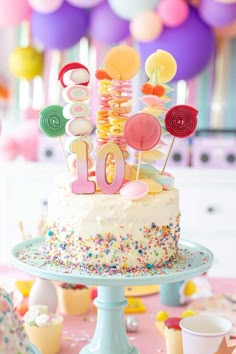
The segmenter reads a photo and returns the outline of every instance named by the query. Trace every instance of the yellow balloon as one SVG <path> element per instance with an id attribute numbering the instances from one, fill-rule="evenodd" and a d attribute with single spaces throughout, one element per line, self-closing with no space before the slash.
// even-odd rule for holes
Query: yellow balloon
<path id="1" fill-rule="evenodd" d="M 104 64 L 106 72 L 114 79 L 119 80 L 129 80 L 133 78 L 138 71 L 140 67 L 140 57 L 135 49 L 127 45 L 119 45 L 121 46 L 116 46 L 110 49 L 106 54 Z"/>
<path id="2" fill-rule="evenodd" d="M 154 53 L 148 57 L 145 63 L 145 71 L 149 78 L 151 78 L 156 71 L 157 74 L 159 79 L 159 83 L 166 83 L 170 81 L 175 75 L 177 71 L 177 64 L 175 59 L 169 52 L 162 50 L 156 50 L 158 51 Z"/>
<path id="3" fill-rule="evenodd" d="M 36 76 L 42 74 L 43 68 L 43 54 L 36 49 L 30 46 L 26 47 L 18 47 L 13 50 L 9 57 L 9 68 L 11 72 L 16 78 L 23 79 L 31 80 Z"/>

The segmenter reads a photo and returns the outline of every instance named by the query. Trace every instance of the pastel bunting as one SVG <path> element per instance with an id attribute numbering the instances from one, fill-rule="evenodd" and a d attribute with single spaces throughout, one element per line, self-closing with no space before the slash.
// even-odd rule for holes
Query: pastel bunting
<path id="1" fill-rule="evenodd" d="M 87 104 L 83 102 L 79 101 L 75 101 L 77 102 L 71 102 L 65 105 L 65 106 L 63 109 L 63 114 L 65 118 L 70 119 L 78 117 L 87 117 L 89 114 L 89 108 Z"/>
<path id="2" fill-rule="evenodd" d="M 197 117 L 198 111 L 194 108 L 190 106 L 186 105 L 177 105 L 173 107 L 166 113 L 165 120 L 165 125 L 166 129 L 169 133 L 175 137 L 182 138 L 188 137 L 189 136 L 194 133 L 195 130 L 197 125 Z"/>
<path id="3" fill-rule="evenodd" d="M 65 118 L 63 114 L 63 107 L 62 107 L 58 105 L 52 105 L 43 109 L 40 113 L 40 128 L 44 134 L 45 134 L 50 137 L 57 137 L 61 136 L 65 134 L 65 128 L 67 121 Z"/>

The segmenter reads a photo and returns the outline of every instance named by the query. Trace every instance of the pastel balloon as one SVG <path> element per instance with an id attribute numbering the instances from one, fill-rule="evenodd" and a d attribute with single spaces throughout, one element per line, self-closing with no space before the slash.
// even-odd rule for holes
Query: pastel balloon
<path id="1" fill-rule="evenodd" d="M 58 77 L 59 81 L 60 80 L 61 84 L 64 88 L 68 86 L 76 85 L 80 85 L 87 86 L 90 80 L 90 74 L 88 68 L 84 65 L 78 62 L 72 62 L 68 64 L 67 64 L 61 68 Z"/>
<path id="2" fill-rule="evenodd" d="M 188 18 L 189 14 L 189 6 L 185 0 L 166 0 L 164 1 L 160 1 L 159 5 L 158 6 L 158 12 L 162 20 L 164 25 L 170 27 L 176 27 L 180 25 Z"/>
<path id="3" fill-rule="evenodd" d="M 9 26 L 15 26 L 19 24 L 24 20 L 28 20 L 30 17 L 32 10 L 28 2 L 28 0 L 6 0 L 0 0 L 0 26 L 4 27 Z"/>
<path id="4" fill-rule="evenodd" d="M 138 180 L 139 181 L 131 181 L 125 184 L 120 190 L 120 192 L 121 196 L 127 199 L 133 200 L 137 200 L 144 197 L 144 196 L 148 194 L 149 190 L 149 185 L 146 183 L 142 181 Z"/>
<path id="5" fill-rule="evenodd" d="M 79 117 L 87 117 L 89 114 L 89 108 L 87 104 L 81 101 L 75 101 L 77 102 L 72 102 L 65 105 L 63 109 L 63 114 L 65 118 L 69 119 Z"/>
<path id="6" fill-rule="evenodd" d="M 29 3 L 32 8 L 33 9 L 39 12 L 44 13 L 48 13 L 56 11 L 62 4 L 64 0 L 28 0 Z"/>
<path id="7" fill-rule="evenodd" d="M 133 78 L 139 70 L 140 66 L 140 59 L 137 51 L 133 48 L 129 46 L 125 45 L 119 45 L 121 46 L 116 46 L 110 49 L 107 53 L 105 57 L 104 64 L 106 72 L 114 79 L 121 80 L 129 80 Z"/>
<path id="8" fill-rule="evenodd" d="M 93 127 L 91 123 L 88 119 L 84 118 L 75 118 L 67 121 L 65 129 L 66 129 L 66 133 L 71 136 L 76 136 L 86 134 L 90 134 L 93 128 Z"/>
<path id="9" fill-rule="evenodd" d="M 102 43 L 109 44 L 116 44 L 130 36 L 129 29 L 129 21 L 123 19 L 114 13 L 107 2 L 103 2 L 91 10 L 90 19 L 90 34 L 92 38 Z"/>
<path id="10" fill-rule="evenodd" d="M 87 30 L 88 22 L 88 14 L 86 10 L 81 8 L 75 7 L 64 1 L 60 7 L 56 11 L 49 13 L 42 13 L 35 11 L 32 12 L 31 21 L 32 37 L 34 41 L 41 44 L 44 48 L 49 49 L 56 49 L 63 50 L 71 47 L 77 43 L 85 34 Z"/>
<path id="11" fill-rule="evenodd" d="M 87 149 L 89 154 L 93 149 L 93 144 L 90 137 L 86 135 L 82 135 L 84 136 L 78 136 L 80 137 L 75 136 L 71 136 L 66 139 L 65 144 L 65 150 L 69 153 L 73 152 L 72 151 L 71 149 L 72 147 L 72 143 L 75 141 L 82 141 L 86 143 L 87 145 Z"/>
<path id="12" fill-rule="evenodd" d="M 134 39 L 144 42 L 151 41 L 157 38 L 160 34 L 162 32 L 163 26 L 161 18 L 158 13 L 150 10 L 145 11 L 137 14 L 132 20 L 130 24 L 130 32 Z"/>
<path id="13" fill-rule="evenodd" d="M 11 53 L 9 57 L 9 68 L 11 72 L 16 78 L 30 80 L 37 76 L 42 74 L 43 68 L 43 54 L 36 49 L 30 46 L 25 47 L 18 47 L 14 49 Z"/>
<path id="14" fill-rule="evenodd" d="M 63 107 L 62 107 L 58 105 L 50 105 L 52 106 L 45 107 L 40 113 L 40 127 L 43 133 L 50 137 L 57 137 L 61 136 L 65 134 L 65 128 L 66 124 L 68 121 L 64 118 L 63 113 Z"/>
<path id="15" fill-rule="evenodd" d="M 157 74 L 160 81 L 160 83 L 164 83 L 168 82 L 173 79 L 177 71 L 177 64 L 175 58 L 168 51 L 162 50 L 156 50 L 158 51 L 154 53 L 148 57 L 145 63 L 145 71 L 149 78 L 151 78 L 154 72 L 157 71 Z"/>
<path id="16" fill-rule="evenodd" d="M 153 116 L 149 114 L 145 113 L 137 113 L 130 117 L 125 125 L 124 134 L 127 144 L 134 148 L 134 149 L 142 151 L 151 149 L 159 142 L 161 135 L 161 126 L 158 120 Z"/>
<path id="17" fill-rule="evenodd" d="M 213 0 L 201 0 L 200 2 L 199 9 L 199 13 L 204 22 L 211 26 L 217 27 L 221 27 L 232 24 L 236 19 L 236 3 L 225 3 Z"/>
<path id="18" fill-rule="evenodd" d="M 104 1 L 105 0 L 68 0 L 66 1 L 73 5 L 81 8 L 88 8 L 93 7 Z"/>
<path id="19" fill-rule="evenodd" d="M 65 102 L 66 102 L 83 101 L 88 99 L 89 97 L 89 91 L 88 87 L 81 85 L 70 85 L 72 86 L 68 86 L 62 90 L 62 96 Z"/>
<path id="20" fill-rule="evenodd" d="M 110 6 L 115 13 L 122 18 L 130 20 L 136 15 L 146 10 L 153 10 L 157 7 L 158 0 L 128 0 L 130 1 L 124 0 L 118 0 L 120 1 L 114 0 L 108 0 Z"/>
<path id="21" fill-rule="evenodd" d="M 197 117 L 198 111 L 194 108 L 190 106 L 186 105 L 177 105 L 173 107 L 172 107 L 167 113 L 165 117 L 165 126 L 167 131 L 174 136 L 180 138 L 184 138 L 189 136 L 194 133 L 195 130 L 197 125 Z"/>
<path id="22" fill-rule="evenodd" d="M 125 172 L 125 162 L 122 150 L 119 147 L 119 146 L 113 143 L 108 143 L 103 145 L 100 150 L 97 157 L 96 168 L 96 173 L 97 183 L 103 193 L 110 194 L 114 193 L 120 190 L 123 183 Z M 106 167 L 107 159 L 109 155 L 113 155 L 114 161 L 116 165 L 115 169 L 114 180 L 110 183 L 107 182 L 106 171 Z"/>
<path id="23" fill-rule="evenodd" d="M 173 28 L 167 27 L 165 26 L 160 36 L 152 42 L 138 42 L 136 47 L 141 55 L 143 63 L 144 61 L 159 48 L 169 52 L 175 59 L 178 64 L 178 68 L 176 74 L 173 78 L 174 81 L 183 80 L 187 80 L 199 74 L 207 65 L 215 52 L 216 44 L 215 37 L 212 30 L 200 17 L 197 9 L 190 7 L 189 15 L 185 22 L 180 26 Z"/>

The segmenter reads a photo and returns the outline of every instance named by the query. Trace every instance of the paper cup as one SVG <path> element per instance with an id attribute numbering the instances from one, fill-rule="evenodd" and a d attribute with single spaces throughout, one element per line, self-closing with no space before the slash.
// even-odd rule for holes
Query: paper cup
<path id="1" fill-rule="evenodd" d="M 32 343 L 39 349 L 42 354 L 55 354 L 59 352 L 60 351 L 61 343 L 62 327 L 62 323 L 58 323 L 58 324 L 49 325 L 44 327 L 28 326 L 30 325 L 25 324 L 25 329 Z"/>
<path id="2" fill-rule="evenodd" d="M 212 315 L 198 315 L 185 318 L 181 320 L 180 325 L 182 329 L 183 353 L 186 354 L 213 354 L 217 351 L 224 336 L 228 335 L 232 327 L 232 323 L 226 319 Z"/>

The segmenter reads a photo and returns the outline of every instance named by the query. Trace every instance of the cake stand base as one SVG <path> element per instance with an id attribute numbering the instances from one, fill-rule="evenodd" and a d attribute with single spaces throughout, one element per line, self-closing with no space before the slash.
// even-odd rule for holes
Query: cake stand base
<path id="1" fill-rule="evenodd" d="M 79 354 L 139 354 L 139 351 L 134 347 L 129 344 L 125 328 L 124 315 L 123 311 L 127 304 L 124 294 L 124 287 L 116 287 L 98 286 L 98 295 L 94 302 L 98 310 L 97 319 L 97 324 L 93 339 L 92 339 L 91 343 L 84 347 Z"/>

